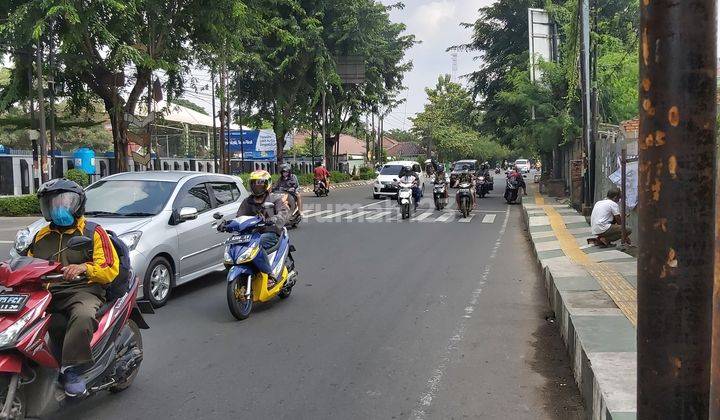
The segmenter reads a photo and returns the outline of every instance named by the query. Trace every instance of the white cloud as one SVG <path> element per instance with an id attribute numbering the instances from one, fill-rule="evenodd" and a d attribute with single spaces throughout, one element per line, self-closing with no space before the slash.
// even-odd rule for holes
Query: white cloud
<path id="1" fill-rule="evenodd" d="M 448 26 L 452 26 L 457 24 L 456 10 L 456 4 L 452 1 L 445 0 L 441 1 L 435 1 L 421 5 L 413 9 L 407 21 L 408 31 L 416 35 L 418 39 L 424 42 L 428 41 L 442 30 L 455 28 L 448 28 Z"/>

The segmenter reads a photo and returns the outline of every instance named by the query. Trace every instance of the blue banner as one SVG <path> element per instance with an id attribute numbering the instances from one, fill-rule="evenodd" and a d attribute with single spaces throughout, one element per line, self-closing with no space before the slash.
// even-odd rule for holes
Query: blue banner
<path id="1" fill-rule="evenodd" d="M 239 153 L 242 151 L 245 159 L 260 160 L 275 160 L 275 152 L 270 150 L 258 150 L 258 139 L 262 133 L 258 130 L 247 131 L 243 130 L 242 135 L 242 145 L 240 141 L 240 130 L 234 130 L 229 132 L 229 146 L 231 153 Z M 261 149 L 267 149 L 262 147 L 261 147 Z"/>

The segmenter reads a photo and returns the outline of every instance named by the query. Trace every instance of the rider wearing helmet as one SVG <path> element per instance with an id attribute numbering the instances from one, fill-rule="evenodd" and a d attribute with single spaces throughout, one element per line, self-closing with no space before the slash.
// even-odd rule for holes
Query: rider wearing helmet
<path id="1" fill-rule="evenodd" d="M 294 201 L 290 207 L 293 208 L 297 206 L 301 209 L 301 201 L 300 196 L 297 192 L 299 185 L 299 181 L 296 175 L 291 173 L 291 166 L 286 163 L 279 166 L 280 172 L 280 176 L 274 188 L 274 191 L 278 191 L 286 193 L 290 195 Z"/>
<path id="2" fill-rule="evenodd" d="M 250 173 L 249 184 L 251 195 L 242 201 L 236 216 L 260 216 L 270 225 L 262 228 L 262 233 L 260 238 L 260 242 L 263 252 L 274 247 L 279 241 L 280 235 L 289 217 L 290 213 L 289 207 L 281 195 L 277 194 L 271 193 L 271 174 L 263 169 Z M 268 288 L 273 287 L 277 279 L 270 276 L 268 284 Z M 268 209 L 264 207 L 264 203 L 270 203 L 274 205 Z"/>
<path id="3" fill-rule="evenodd" d="M 75 182 L 62 178 L 49 181 L 41 186 L 37 193 L 43 217 L 51 224 L 40 229 L 28 250 L 28 255 L 37 258 L 61 262 L 64 281 L 46 285 L 53 296 L 47 312 L 53 313 L 50 330 L 54 344 L 62 346 L 61 371 L 65 391 L 70 397 L 86 394 L 86 384 L 82 376 L 82 366 L 93 361 L 90 344 L 92 336 L 98 325 L 95 318 L 97 311 L 105 302 L 105 287 L 119 275 L 120 267 L 118 255 L 106 231 L 98 225 L 92 233 L 92 249 L 59 251 L 66 247 L 69 238 L 83 235 L 86 222 L 84 215 L 86 198 L 83 189 Z"/>

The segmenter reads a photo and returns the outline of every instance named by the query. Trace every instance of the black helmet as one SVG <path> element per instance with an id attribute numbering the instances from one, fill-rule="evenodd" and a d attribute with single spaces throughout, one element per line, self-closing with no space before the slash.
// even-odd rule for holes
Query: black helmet
<path id="1" fill-rule="evenodd" d="M 64 178 L 59 178 L 47 182 L 40 186 L 37 193 L 43 218 L 48 221 L 52 221 L 61 226 L 70 226 L 67 224 L 57 223 L 58 220 L 53 219 L 53 210 L 60 208 L 66 209 L 76 220 L 83 215 L 85 211 L 86 197 L 83 188 L 75 182 Z"/>

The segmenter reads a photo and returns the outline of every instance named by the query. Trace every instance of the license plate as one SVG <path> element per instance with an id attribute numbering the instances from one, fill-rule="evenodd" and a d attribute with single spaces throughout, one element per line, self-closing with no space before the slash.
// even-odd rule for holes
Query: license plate
<path id="1" fill-rule="evenodd" d="M 251 241 L 252 235 L 248 234 L 243 234 L 245 235 L 235 235 L 230 238 L 230 242 L 237 243 L 246 243 Z"/>
<path id="2" fill-rule="evenodd" d="M 25 306 L 27 302 L 29 297 L 28 295 L 14 294 L 0 294 L 0 313 L 16 313 L 22 310 Z"/>

